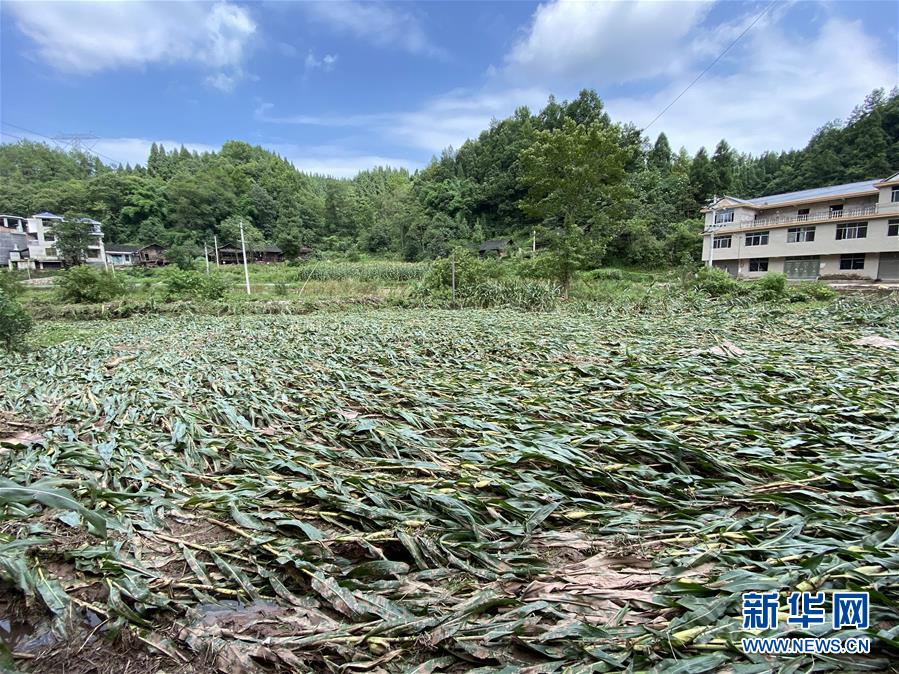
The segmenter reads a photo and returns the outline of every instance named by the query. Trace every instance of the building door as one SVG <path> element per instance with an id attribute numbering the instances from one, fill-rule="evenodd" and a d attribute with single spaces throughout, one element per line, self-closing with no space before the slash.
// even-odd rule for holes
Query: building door
<path id="1" fill-rule="evenodd" d="M 818 278 L 820 262 L 818 256 L 797 256 L 795 257 L 786 257 L 784 264 L 784 272 L 789 279 L 812 280 Z"/>
<path id="2" fill-rule="evenodd" d="M 731 277 L 736 277 L 738 273 L 738 263 L 735 259 L 730 261 L 714 261 L 713 264 L 714 267 L 726 271 Z"/>
<path id="3" fill-rule="evenodd" d="M 880 253 L 879 262 L 878 279 L 884 281 L 899 281 L 899 253 Z"/>

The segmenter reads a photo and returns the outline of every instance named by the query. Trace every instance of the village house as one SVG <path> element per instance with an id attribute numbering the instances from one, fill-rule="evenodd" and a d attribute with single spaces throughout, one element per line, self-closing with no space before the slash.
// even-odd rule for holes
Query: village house
<path id="1" fill-rule="evenodd" d="M 64 217 L 48 212 L 42 212 L 27 218 L 16 216 L 2 216 L 4 222 L 14 223 L 14 231 L 25 236 L 25 246 L 8 252 L 7 266 L 11 269 L 32 269 L 36 270 L 61 268 L 62 264 L 56 248 L 56 237 L 53 231 L 54 223 L 62 221 Z M 86 263 L 107 266 L 101 222 L 88 218 L 83 218 L 79 220 L 90 225 L 93 242 L 88 245 L 86 251 Z"/>
<path id="2" fill-rule="evenodd" d="M 495 256 L 501 258 L 505 257 L 510 253 L 515 241 L 511 239 L 498 238 L 484 241 L 477 249 L 479 256 L 482 257 Z"/>
<path id="3" fill-rule="evenodd" d="M 115 266 L 161 266 L 166 264 L 165 249 L 158 243 L 144 245 L 122 244 L 106 244 L 106 259 L 109 264 Z"/>
<path id="4" fill-rule="evenodd" d="M 886 178 L 747 199 L 723 196 L 702 210 L 705 218 L 702 259 L 708 265 L 723 269 L 734 277 L 757 278 L 768 272 L 784 272 L 789 279 L 855 279 L 899 281 L 899 172 Z"/>
<path id="5" fill-rule="evenodd" d="M 264 244 L 255 249 L 248 249 L 247 254 L 248 262 L 265 263 L 272 263 L 281 262 L 285 259 L 283 251 L 280 247 L 270 244 Z M 221 264 L 242 264 L 243 260 L 242 252 L 240 247 L 230 246 L 226 246 L 218 249 L 218 259 Z M 210 261 L 215 261 L 215 251 L 210 251 L 208 254 Z"/>

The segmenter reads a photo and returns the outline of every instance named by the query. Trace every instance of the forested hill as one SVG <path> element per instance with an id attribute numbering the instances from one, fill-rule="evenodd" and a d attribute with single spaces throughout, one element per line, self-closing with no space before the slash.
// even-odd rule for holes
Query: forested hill
<path id="1" fill-rule="evenodd" d="M 596 92 L 584 91 L 572 102 L 551 100 L 536 114 L 522 107 L 509 118 L 493 122 L 477 139 L 465 142 L 458 150 L 448 149 L 414 176 L 402 169 L 376 167 L 344 180 L 302 174 L 287 160 L 261 148 L 230 140 L 218 152 L 199 154 L 182 149 L 153 147 L 145 166 L 108 167 L 95 157 L 25 141 L 0 146 L 0 212 L 25 215 L 44 210 L 88 215 L 103 222 L 109 241 L 139 243 L 157 241 L 170 246 L 190 247 L 227 231 L 221 224 L 234 215 L 250 220 L 262 238 L 279 243 L 289 253 L 302 245 L 343 252 L 392 253 L 412 260 L 444 255 L 453 245 L 501 235 L 525 234 L 538 224 L 536 215 L 520 208 L 527 194 L 521 179 L 521 156 L 544 131 L 561 131 L 568 118 L 580 125 L 613 126 Z M 845 123 L 832 122 L 821 128 L 802 150 L 753 156 L 738 153 L 723 139 L 710 155 L 704 147 L 693 156 L 672 150 L 664 133 L 652 142 L 631 125 L 622 123 L 616 131 L 624 155 L 630 196 L 612 226 L 606 257 L 620 263 L 665 264 L 695 253 L 698 209 L 716 193 L 747 197 L 885 176 L 899 168 L 899 92 L 878 90 L 869 95 Z"/>

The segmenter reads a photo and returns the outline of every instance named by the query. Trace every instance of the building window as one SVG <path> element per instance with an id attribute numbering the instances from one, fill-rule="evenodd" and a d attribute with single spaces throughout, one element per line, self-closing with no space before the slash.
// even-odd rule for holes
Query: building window
<path id="1" fill-rule="evenodd" d="M 893 186 L 891 189 L 891 202 L 895 203 L 899 201 L 899 186 Z"/>
<path id="2" fill-rule="evenodd" d="M 851 239 L 866 238 L 867 230 L 867 223 L 845 223 L 837 226 L 836 233 L 836 240 L 846 240 Z"/>
<path id="3" fill-rule="evenodd" d="M 749 261 L 749 272 L 767 272 L 769 263 L 768 258 L 751 258 Z"/>
<path id="4" fill-rule="evenodd" d="M 715 224 L 728 223 L 733 222 L 734 218 L 734 210 L 726 210 L 722 211 L 715 211 L 714 222 Z"/>
<path id="5" fill-rule="evenodd" d="M 731 248 L 732 239 L 731 235 L 727 235 L 723 236 L 715 236 L 714 239 L 713 248 L 718 249 Z"/>
<path id="6" fill-rule="evenodd" d="M 746 234 L 745 241 L 746 246 L 754 246 L 767 245 L 769 240 L 769 231 L 759 232 Z"/>
<path id="7" fill-rule="evenodd" d="M 865 265 L 865 254 L 842 254 L 840 260 L 840 270 L 863 270 Z"/>
<path id="8" fill-rule="evenodd" d="M 787 240 L 788 243 L 806 242 L 813 242 L 815 239 L 815 226 L 805 226 L 803 227 L 794 227 L 788 229 Z"/>
<path id="9" fill-rule="evenodd" d="M 57 255 L 57 249 L 54 247 L 49 247 L 45 249 L 45 255 L 48 257 L 56 257 Z"/>
<path id="10" fill-rule="evenodd" d="M 97 250 L 89 249 L 87 251 L 87 257 L 90 259 L 94 259 L 99 257 L 99 253 Z"/>
<path id="11" fill-rule="evenodd" d="M 48 233 L 45 232 L 44 236 L 44 240 L 47 241 L 55 241 L 55 235 Z"/>
<path id="12" fill-rule="evenodd" d="M 837 218 L 842 217 L 843 213 L 843 204 L 838 204 L 836 205 L 830 205 L 830 218 Z"/>
<path id="13" fill-rule="evenodd" d="M 899 236 L 899 219 L 892 219 L 888 221 L 887 236 Z"/>

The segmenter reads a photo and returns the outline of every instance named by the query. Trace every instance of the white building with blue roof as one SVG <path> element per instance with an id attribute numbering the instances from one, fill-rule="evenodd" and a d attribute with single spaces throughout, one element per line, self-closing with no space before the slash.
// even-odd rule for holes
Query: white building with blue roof
<path id="1" fill-rule="evenodd" d="M 704 210 L 703 260 L 709 265 L 723 269 L 735 277 L 754 278 L 769 272 L 783 272 L 791 279 L 853 279 L 899 281 L 899 172 L 890 177 L 747 199 L 726 196 L 716 199 Z"/>

